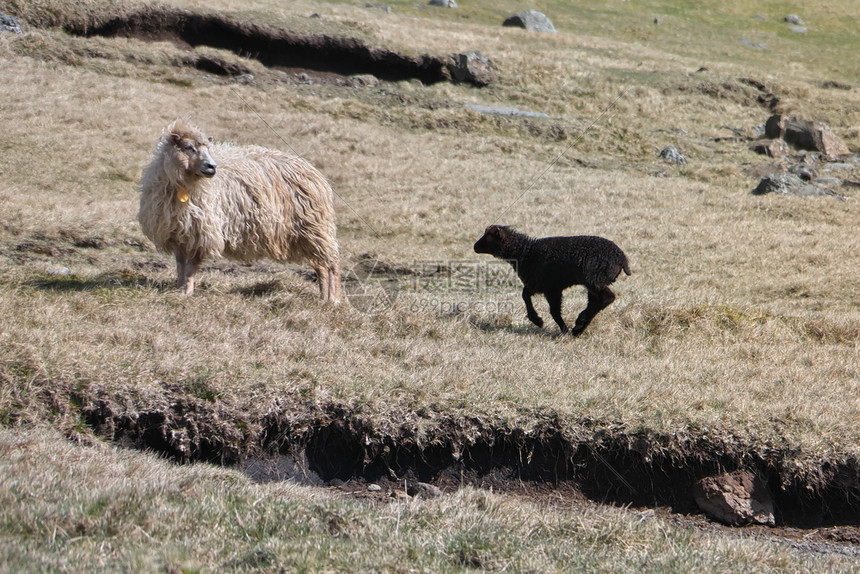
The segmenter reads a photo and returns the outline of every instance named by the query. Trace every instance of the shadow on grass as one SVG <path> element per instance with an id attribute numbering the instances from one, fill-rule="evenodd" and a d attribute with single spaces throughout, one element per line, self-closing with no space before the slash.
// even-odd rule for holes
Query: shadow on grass
<path id="1" fill-rule="evenodd" d="M 127 288 L 138 289 L 143 288 L 156 290 L 160 292 L 170 291 L 176 289 L 174 281 L 155 281 L 143 275 L 129 272 L 121 272 L 117 273 L 106 273 L 90 278 L 83 278 L 72 275 L 49 275 L 37 277 L 24 282 L 26 286 L 41 290 L 59 292 L 73 292 L 90 291 L 102 289 L 112 289 Z"/>
<path id="2" fill-rule="evenodd" d="M 560 337 L 570 337 L 570 334 L 563 334 L 557 329 L 540 328 L 531 324 L 514 325 L 509 323 L 502 323 L 489 319 L 471 319 L 470 324 L 480 330 L 487 333 L 505 332 L 518 335 L 531 335 L 554 339 Z"/>

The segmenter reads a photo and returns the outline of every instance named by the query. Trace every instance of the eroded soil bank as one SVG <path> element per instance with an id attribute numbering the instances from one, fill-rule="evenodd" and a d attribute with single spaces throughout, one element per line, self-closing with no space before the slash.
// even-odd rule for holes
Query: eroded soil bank
<path id="1" fill-rule="evenodd" d="M 169 41 L 184 47 L 206 46 L 230 51 L 242 57 L 254 58 L 266 66 L 293 69 L 297 68 L 344 75 L 371 74 L 382 80 L 393 81 L 416 79 L 427 85 L 452 79 L 446 58 L 425 55 L 411 56 L 389 50 L 369 47 L 359 39 L 318 34 L 305 35 L 278 28 L 237 22 L 218 14 L 200 14 L 181 9 L 152 7 L 113 17 L 95 25 L 68 24 L 63 27 L 69 33 L 80 36 L 126 37 L 152 41 Z"/>
<path id="2" fill-rule="evenodd" d="M 461 416 L 437 412 L 402 412 L 389 419 L 384 428 L 354 409 L 338 404 L 316 405 L 309 402 L 275 405 L 263 417 L 255 417 L 246 411 L 216 401 L 169 393 L 158 409 L 137 410 L 126 398 L 72 392 L 87 425 L 99 436 L 137 448 L 151 449 L 179 462 L 204 461 L 247 468 L 257 480 L 293 479 L 317 485 L 341 484 L 346 481 L 407 483 L 420 481 L 448 487 L 458 484 L 534 485 L 534 489 L 571 489 L 596 502 L 637 507 L 666 507 L 680 514 L 698 513 L 692 494 L 693 484 L 701 478 L 740 467 L 753 470 L 766 481 L 775 503 L 777 525 L 784 527 L 860 526 L 860 492 L 856 460 L 822 461 L 815 473 L 794 474 L 796 452 L 789 449 L 757 449 L 730 436 L 662 436 L 628 432 L 619 424 L 605 421 L 563 420 L 550 413 L 531 413 L 528 429 L 478 416 Z"/>

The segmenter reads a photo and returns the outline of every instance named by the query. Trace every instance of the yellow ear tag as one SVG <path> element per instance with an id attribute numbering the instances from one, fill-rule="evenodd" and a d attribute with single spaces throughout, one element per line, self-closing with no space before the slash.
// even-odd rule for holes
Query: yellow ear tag
<path id="1" fill-rule="evenodd" d="M 177 191 L 177 199 L 181 202 L 183 203 L 188 201 L 189 197 L 188 193 L 187 188 L 183 187 L 180 187 Z"/>

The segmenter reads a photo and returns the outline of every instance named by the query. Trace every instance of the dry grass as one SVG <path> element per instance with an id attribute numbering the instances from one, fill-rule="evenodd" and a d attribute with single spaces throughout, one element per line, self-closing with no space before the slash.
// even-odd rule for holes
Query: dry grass
<path id="1" fill-rule="evenodd" d="M 392 15 L 341 3 L 215 2 L 175 2 L 176 6 L 218 10 L 311 32 L 320 13 L 319 31 L 356 35 L 370 44 L 438 55 L 478 47 L 499 66 L 500 83 L 488 89 L 404 82 L 367 89 L 297 83 L 244 58 L 256 77 L 251 85 L 228 82 L 174 65 L 184 52 L 167 42 L 151 44 L 131 39 L 85 39 L 34 27 L 91 17 L 110 3 L 0 1 L 0 10 L 33 18 L 25 37 L 0 36 L 0 113 L 5 121 L 0 157 L 0 416 L 3 425 L 51 424 L 73 434 L 89 434 L 78 401 L 109 396 L 129 412 L 161 408 L 182 393 L 239 411 L 251 423 L 271 411 L 334 403 L 346 405 L 385 434 L 424 411 L 528 428 L 549 411 L 572 426 L 589 419 L 622 432 L 676 437 L 721 436 L 745 449 L 784 448 L 798 478 L 817 477 L 821 460 L 860 458 L 860 324 L 856 190 L 842 189 L 850 201 L 749 195 L 757 181 L 745 169 L 766 163 L 742 142 L 714 141 L 734 128 L 750 132 L 771 113 L 756 103 L 757 91 L 738 79 L 756 77 L 780 97 L 779 111 L 826 121 L 855 150 L 860 149 L 860 93 L 855 62 L 857 17 L 849 0 L 791 8 L 810 22 L 810 34 L 790 36 L 770 6 L 722 8 L 626 4 L 582 13 L 550 2 L 560 34 L 540 37 L 494 24 L 516 8 L 510 2 L 446 12 L 395 2 Z M 372 315 L 350 307 L 321 308 L 302 269 L 265 263 L 248 266 L 222 261 L 203 270 L 199 294 L 186 299 L 172 289 L 172 263 L 154 251 L 137 226 L 135 183 L 163 126 L 188 112 L 217 138 L 294 149 L 328 175 L 338 195 L 339 233 L 345 271 L 369 253 L 392 266 L 425 272 L 435 262 L 457 262 L 473 271 L 488 263 L 470 250 L 487 223 L 510 223 L 533 235 L 589 233 L 608 236 L 626 250 L 635 273 L 617 284 L 618 300 L 577 340 L 529 325 L 516 286 L 484 288 L 403 275 L 394 306 Z M 465 110 L 464 103 L 513 106 L 551 114 L 550 120 L 499 118 Z M 126 533 L 135 542 L 131 562 L 149 570 L 147 535 Z M 656 153 L 672 143 L 689 159 L 683 168 L 663 163 Z M 769 51 L 754 51 L 725 30 L 755 31 Z M 635 529 L 628 514 L 594 519 L 608 529 Z M 398 512 L 421 525 L 425 519 L 398 506 L 372 528 L 398 521 Z M 203 470 L 213 500 L 225 492 L 215 484 L 230 473 Z M 634 570 L 634 561 L 613 556 L 596 568 Z M 572 289 L 566 298 L 566 317 L 584 305 L 584 294 Z M 239 483 L 243 520 L 257 487 Z M 191 559 L 176 547 L 161 556 L 170 565 Z M 350 507 L 345 524 L 372 522 L 360 510 Z M 667 564 L 666 569 L 708 569 L 711 562 Z M 775 568 L 766 550 L 749 568 Z M 207 565 L 238 559 L 214 549 Z M 150 498 L 146 478 L 128 496 Z M 517 554 L 518 569 L 544 568 Z M 524 517 L 520 534 L 544 529 Z M 824 87 L 826 79 L 855 86 L 849 90 Z M 438 540 L 439 556 L 448 555 L 453 541 Z M 467 506 L 489 495 L 466 491 Z M 389 569 L 382 563 L 355 563 L 365 569 Z M 301 513 L 321 512 L 305 500 Z M 767 8 L 768 22 L 751 18 Z M 547 559 L 558 568 L 569 556 Z M 294 550 L 277 546 L 278 557 Z"/>
<path id="2" fill-rule="evenodd" d="M 717 535 L 658 518 L 652 511 L 641 512 L 590 505 L 571 507 L 562 501 L 540 503 L 466 487 L 446 497 L 429 500 L 397 499 L 378 507 L 344 496 L 286 482 L 257 485 L 238 472 L 201 465 L 175 467 L 151 455 L 102 447 L 71 446 L 54 432 L 20 433 L 0 430 L 0 467 L 5 481 L 0 496 L 4 509 L 0 553 L 5 569 L 18 572 L 69 571 L 201 572 L 205 571 L 378 572 L 426 571 L 431 572 L 492 571 L 721 572 L 730 564 L 732 570 L 813 572 L 850 571 L 857 566 L 848 557 L 806 554 L 785 544 L 750 537 Z"/>

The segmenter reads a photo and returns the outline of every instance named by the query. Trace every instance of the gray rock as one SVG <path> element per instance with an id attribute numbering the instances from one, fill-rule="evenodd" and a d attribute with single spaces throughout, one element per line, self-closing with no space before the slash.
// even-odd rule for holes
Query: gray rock
<path id="1" fill-rule="evenodd" d="M 798 176 L 805 181 L 810 181 L 817 177 L 817 172 L 814 167 L 806 164 L 800 163 L 802 164 L 794 164 L 789 167 L 788 171 Z"/>
<path id="2" fill-rule="evenodd" d="M 763 139 L 754 141 L 747 145 L 753 151 L 760 154 L 775 158 L 779 158 L 788 154 L 790 150 L 787 143 L 784 140 L 776 138 L 778 139 Z"/>
<path id="3" fill-rule="evenodd" d="M 795 14 L 790 14 L 784 17 L 784 22 L 798 26 L 804 26 L 806 25 L 802 18 Z"/>
<path id="4" fill-rule="evenodd" d="M 378 492 L 382 491 L 382 487 L 378 484 L 372 483 L 367 486 L 367 490 L 371 492 Z"/>
<path id="5" fill-rule="evenodd" d="M 745 39 L 741 39 L 740 42 L 747 46 L 763 50 L 767 50 L 767 46 L 763 43 L 755 42 Z"/>
<path id="6" fill-rule="evenodd" d="M 457 8 L 458 6 L 455 0 L 430 0 L 428 5 L 450 8 Z"/>
<path id="7" fill-rule="evenodd" d="M 448 59 L 448 70 L 454 80 L 458 82 L 462 82 L 471 83 L 478 86 L 486 86 L 492 83 L 495 79 L 495 75 L 492 63 L 478 51 L 474 50 L 456 54 L 451 54 Z"/>
<path id="8" fill-rule="evenodd" d="M 10 32 L 18 34 L 22 34 L 21 26 L 20 25 L 20 21 L 14 17 L 6 14 L 0 11 L 0 33 L 5 32 Z"/>
<path id="9" fill-rule="evenodd" d="M 477 104 L 465 104 L 465 108 L 478 112 L 493 115 L 503 115 L 529 117 L 550 118 L 547 114 L 536 112 L 525 111 L 510 107 L 492 106 L 488 106 Z"/>
<path id="10" fill-rule="evenodd" d="M 789 30 L 795 33 L 797 33 L 804 34 L 808 32 L 808 29 L 804 26 L 791 26 L 790 25 Z"/>
<path id="11" fill-rule="evenodd" d="M 779 173 L 766 176 L 762 178 L 756 188 L 751 191 L 752 195 L 763 195 L 769 193 L 775 193 L 783 195 L 792 195 L 803 197 L 830 196 L 840 200 L 845 200 L 845 197 L 830 190 L 822 186 L 811 183 L 804 182 L 799 176 L 792 173 Z"/>
<path id="12" fill-rule="evenodd" d="M 671 163 L 675 164 L 686 165 L 687 162 L 685 157 L 681 154 L 674 145 L 669 145 L 660 152 L 658 157 L 662 158 Z"/>
<path id="13" fill-rule="evenodd" d="M 408 487 L 407 492 L 410 496 L 427 499 L 437 498 L 443 496 L 443 491 L 434 485 L 422 482 L 417 483 Z"/>
<path id="14" fill-rule="evenodd" d="M 833 177 L 818 177 L 811 180 L 815 184 L 839 186 L 843 185 L 843 180 L 839 178 Z"/>
<path id="15" fill-rule="evenodd" d="M 530 9 L 511 16 L 503 22 L 503 26 L 520 27 L 530 31 L 554 33 L 556 30 L 548 17 L 544 14 L 536 10 Z"/>
<path id="16" fill-rule="evenodd" d="M 365 6 L 367 8 L 378 9 L 383 11 L 387 13 L 391 13 L 392 10 L 390 6 L 384 4 L 374 3 L 366 3 Z"/>
<path id="17" fill-rule="evenodd" d="M 375 76 L 371 74 L 359 74 L 357 75 L 349 76 L 346 82 L 349 87 L 374 87 L 379 85 L 379 79 Z"/>
<path id="18" fill-rule="evenodd" d="M 727 473 L 702 479 L 695 484 L 693 490 L 694 499 L 701 510 L 718 521 L 731 525 L 760 524 L 774 525 L 775 521 L 773 501 L 763 481 L 750 471 L 741 470 Z"/>

